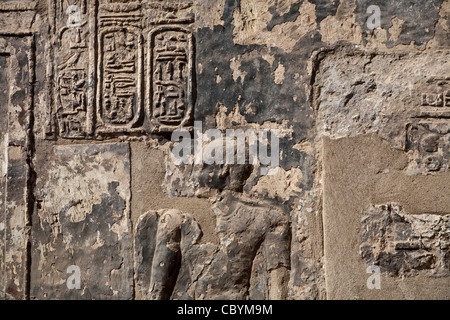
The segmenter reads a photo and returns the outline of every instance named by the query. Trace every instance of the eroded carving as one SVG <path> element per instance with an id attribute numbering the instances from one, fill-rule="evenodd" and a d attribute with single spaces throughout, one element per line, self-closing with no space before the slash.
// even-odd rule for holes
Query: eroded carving
<path id="1" fill-rule="evenodd" d="M 425 214 L 417 215 L 408 215 L 400 205 L 394 203 L 383 205 L 373 206 L 364 211 L 364 216 L 362 220 L 362 244 L 360 248 L 361 257 L 369 264 L 380 266 L 382 271 L 395 276 L 413 276 L 420 272 L 429 272 L 434 276 L 448 276 L 450 272 L 450 215 L 442 215 Z"/>
<path id="2" fill-rule="evenodd" d="M 268 285 L 260 291 L 267 292 L 266 300 L 270 294 L 270 288 L 265 280 L 276 274 L 286 272 L 290 265 L 290 242 L 288 218 L 283 209 L 269 201 L 258 201 L 244 198 L 228 191 L 222 193 L 219 201 L 215 204 L 214 209 L 217 216 L 217 229 L 220 240 L 220 247 L 209 244 L 197 244 L 202 232 L 191 216 L 176 210 L 163 210 L 159 212 L 149 212 L 141 217 L 136 232 L 136 258 L 139 284 L 150 283 L 141 287 L 144 291 L 148 290 L 148 299 L 244 299 L 249 297 L 250 281 L 257 282 L 259 278 L 265 278 L 259 282 Z M 264 269 L 253 263 L 256 258 L 259 262 L 262 255 L 265 262 Z"/>
<path id="3" fill-rule="evenodd" d="M 413 160 L 410 166 L 410 170 L 418 170 L 422 172 L 447 171 L 449 166 L 450 158 L 450 123 L 447 121 L 432 122 L 434 121 L 424 121 L 414 124 L 408 125 L 407 132 L 407 150 L 410 151 Z"/>
<path id="4" fill-rule="evenodd" d="M 426 81 L 429 88 L 427 92 L 423 92 L 421 97 L 420 108 L 420 118 L 450 118 L 450 77 L 431 77 Z"/>
<path id="5" fill-rule="evenodd" d="M 31 297 L 38 299 L 132 299 L 132 271 L 130 205 L 130 149 L 128 144 L 116 144 L 56 146 L 38 154 L 41 165 L 37 170 L 36 197 L 39 204 L 34 213 L 32 231 L 33 237 L 31 275 Z M 66 269 L 72 265 L 79 267 L 82 274 L 80 290 L 72 290 L 66 285 L 67 277 Z"/>
<path id="6" fill-rule="evenodd" d="M 150 36 L 150 49 L 151 53 L 150 64 L 150 74 L 151 82 L 150 95 L 152 103 L 151 115 L 154 128 L 161 131 L 169 131 L 181 126 L 188 126 L 192 120 L 193 100 L 193 78 L 194 48 L 192 34 L 188 31 L 184 29 L 176 27 L 162 27 L 152 32 Z"/>
<path id="7" fill-rule="evenodd" d="M 450 87 L 449 89 L 450 81 L 450 77 L 430 77 L 427 81 L 427 83 L 432 85 L 438 89 L 432 90 L 435 92 L 422 93 L 422 107 L 435 107 L 439 108 L 446 107 L 450 107 Z"/>
<path id="8" fill-rule="evenodd" d="M 245 145 L 245 154 L 246 158 L 244 164 L 232 164 L 222 163 L 224 164 L 213 163 L 209 164 L 203 160 L 201 164 L 194 163 L 177 165 L 172 161 L 166 161 L 166 169 L 165 182 L 163 186 L 165 192 L 172 197 L 181 196 L 189 196 L 206 197 L 210 196 L 215 192 L 228 190 L 242 193 L 249 178 L 258 171 L 258 165 L 251 164 L 250 157 L 249 146 L 247 142 Z M 234 140 L 226 137 L 221 140 L 217 139 L 203 145 L 202 154 L 205 149 L 213 149 L 218 145 L 221 149 L 224 145 L 227 149 L 226 152 L 232 152 L 235 159 L 238 156 L 237 149 L 234 144 Z"/>
<path id="9" fill-rule="evenodd" d="M 450 107 L 450 90 L 447 90 L 446 92 L 438 94 L 423 94 L 422 97 L 422 106 L 439 107 Z"/>
<path id="10" fill-rule="evenodd" d="M 57 40 L 56 59 L 56 111 L 59 127 L 59 133 L 61 137 L 68 138 L 84 138 L 90 133 L 89 122 L 92 122 L 92 115 L 89 114 L 88 105 L 92 103 L 88 100 L 88 94 L 89 84 L 88 77 L 90 69 L 89 66 L 89 58 L 88 37 L 89 31 L 87 18 L 86 1 L 80 0 L 57 1 L 56 16 Z"/>
<path id="11" fill-rule="evenodd" d="M 140 217 L 136 229 L 135 261 L 136 269 L 136 282 L 145 297 L 152 299 L 169 299 L 173 295 L 178 277 L 183 278 L 184 285 L 190 285 L 194 271 L 193 267 L 197 263 L 199 268 L 205 263 L 209 263 L 211 259 L 209 255 L 217 249 L 212 245 L 198 245 L 201 234 L 200 227 L 192 217 L 177 210 L 160 210 L 148 212 Z M 186 291 L 182 298 L 188 297 Z M 181 267 L 184 271 L 180 272 Z"/>
<path id="12" fill-rule="evenodd" d="M 290 268 L 290 232 L 288 218 L 283 209 L 272 201 L 264 200 L 259 201 L 245 197 L 230 191 L 221 192 L 220 199 L 213 208 L 217 218 L 216 229 L 218 233 L 221 245 L 219 251 L 205 271 L 204 275 L 199 279 L 195 289 L 199 292 L 207 292 L 207 299 L 245 299 L 249 294 L 251 274 L 258 268 L 253 263 L 260 248 L 266 264 L 265 269 L 262 276 L 268 279 L 278 272 Z M 262 291 L 272 295 L 270 287 L 266 287 Z M 279 286 L 276 290 L 283 291 L 283 287 Z M 270 296 L 265 296 L 266 300 Z"/>
<path id="13" fill-rule="evenodd" d="M 4 1 L 0 3 L 0 12 L 5 11 L 30 11 L 35 10 L 36 6 L 36 2 L 34 0 L 31 0 L 27 1 L 20 2 L 10 1 Z"/>

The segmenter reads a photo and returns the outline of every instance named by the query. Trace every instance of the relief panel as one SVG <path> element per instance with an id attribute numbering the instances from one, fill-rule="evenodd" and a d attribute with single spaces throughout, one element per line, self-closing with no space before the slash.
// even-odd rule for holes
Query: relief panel
<path id="1" fill-rule="evenodd" d="M 424 118 L 450 118 L 450 77 L 431 77 L 426 81 L 426 85 L 429 89 L 421 94 L 421 98 L 419 110 L 420 110 L 419 117 Z"/>
<path id="2" fill-rule="evenodd" d="M 109 1 L 101 1 L 98 16 L 98 45 L 99 59 L 98 63 L 97 128 L 98 133 L 127 132 L 133 131 L 141 117 L 143 106 L 142 92 L 143 84 L 143 40 L 141 32 L 142 26 L 141 4 L 137 2 Z"/>
<path id="3" fill-rule="evenodd" d="M 111 134 L 130 133 L 144 134 L 145 130 L 155 133 L 171 131 L 179 127 L 191 125 L 195 100 L 194 62 L 194 41 L 191 32 L 184 28 L 194 21 L 194 16 L 191 11 L 193 2 L 178 1 L 65 0 L 56 0 L 51 8 L 55 16 L 55 34 L 56 38 L 55 61 L 55 111 L 60 137 L 72 139 L 93 139 Z M 144 66 L 144 56 L 148 57 L 148 65 Z"/>
<path id="4" fill-rule="evenodd" d="M 194 47 L 192 35 L 187 30 L 177 27 L 161 27 L 150 34 L 150 73 L 149 78 L 151 79 L 150 94 L 150 100 L 152 104 L 150 113 L 154 130 L 163 131 L 170 131 L 178 127 L 184 127 L 190 125 L 192 118 L 194 99 L 193 91 Z"/>
<path id="5" fill-rule="evenodd" d="M 442 77 L 432 76 L 427 79 L 423 86 L 428 89 L 422 92 L 421 99 L 418 104 L 417 112 L 410 123 L 407 126 L 407 135 L 406 148 L 409 152 L 412 160 L 409 167 L 410 172 L 431 173 L 429 172 L 446 171 L 449 169 L 450 155 L 450 121 L 447 119 L 450 118 L 450 77 Z"/>
<path id="6" fill-rule="evenodd" d="M 33 108 L 32 88 L 31 84 L 34 80 L 34 43 L 32 37 L 10 36 L 4 36 L 0 35 L 0 157 L 0 287 L 0 298 L 13 299 L 27 299 L 27 272 L 29 235 L 31 195 L 29 157 L 30 151 L 30 119 Z"/>
<path id="7" fill-rule="evenodd" d="M 144 2 L 144 7 L 146 11 L 145 17 L 145 25 L 183 24 L 188 24 L 194 22 L 194 14 L 192 11 L 193 1 L 187 0 L 150 0 Z"/>
<path id="8" fill-rule="evenodd" d="M 441 120 L 439 121 L 423 121 L 413 124 L 408 125 L 407 134 L 407 149 L 412 152 L 413 160 L 410 166 L 417 168 L 421 171 L 426 172 L 447 171 L 450 161 L 450 121 Z"/>
<path id="9" fill-rule="evenodd" d="M 394 276 L 413 276 L 420 272 L 424 272 L 436 277 L 448 276 L 450 268 L 450 255 L 449 248 L 450 234 L 449 230 L 450 216 L 429 214 L 413 215 L 409 214 L 399 205 L 395 203 L 373 206 L 365 210 L 362 220 L 363 242 L 360 248 L 360 253 L 363 259 L 369 264 L 380 266 L 382 272 L 386 272 Z"/>

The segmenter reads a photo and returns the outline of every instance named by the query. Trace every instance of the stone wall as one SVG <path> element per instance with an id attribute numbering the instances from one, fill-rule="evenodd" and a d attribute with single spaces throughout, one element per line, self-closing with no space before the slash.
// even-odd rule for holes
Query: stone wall
<path id="1" fill-rule="evenodd" d="M 450 299 L 450 271 L 450 0 L 2 0 L 0 10 L 0 299 Z M 238 134 L 237 144 L 226 132 Z"/>

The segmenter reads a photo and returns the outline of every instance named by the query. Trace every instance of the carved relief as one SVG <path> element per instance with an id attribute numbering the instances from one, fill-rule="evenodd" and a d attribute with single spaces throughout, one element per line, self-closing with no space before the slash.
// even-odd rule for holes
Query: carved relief
<path id="1" fill-rule="evenodd" d="M 89 71 L 88 26 L 88 22 L 86 18 L 86 0 L 62 0 L 57 2 L 56 14 L 57 26 L 56 78 L 57 87 L 56 90 L 56 111 L 59 127 L 59 132 L 62 137 L 69 138 L 83 138 L 87 136 L 89 131 L 87 124 L 89 118 L 88 111 L 88 77 Z"/>
<path id="2" fill-rule="evenodd" d="M 177 25 L 193 23 L 194 15 L 189 11 L 192 6 L 192 1 L 142 1 L 102 0 L 98 1 L 78 0 L 57 0 L 54 9 L 57 41 L 56 58 L 56 108 L 54 112 L 58 121 L 60 136 L 64 138 L 93 138 L 97 136 L 112 133 L 138 132 L 143 133 L 144 127 L 153 132 L 166 132 L 182 126 L 189 126 L 192 119 L 194 100 L 194 46 L 192 33 Z M 149 57 L 147 75 L 144 79 L 144 53 Z M 149 44 L 148 48 L 144 48 L 144 33 Z M 144 87 L 146 87 L 148 99 L 144 99 Z M 144 101 L 147 111 L 144 115 Z"/>
<path id="3" fill-rule="evenodd" d="M 112 1 L 101 1 L 99 10 L 98 23 L 99 27 L 98 44 L 99 51 L 98 76 L 97 116 L 98 120 L 97 126 L 99 133 L 121 131 L 130 131 L 141 117 L 142 103 L 142 96 L 141 92 L 143 68 L 142 62 L 143 52 L 141 29 L 141 3 L 134 2 Z"/>
<path id="4" fill-rule="evenodd" d="M 406 149 L 409 153 L 411 161 L 408 170 L 411 173 L 425 173 L 441 171 L 446 171 L 449 169 L 450 155 L 450 122 L 446 119 L 450 117 L 450 77 L 429 77 L 426 82 L 428 89 L 426 93 L 422 93 L 418 109 L 419 112 L 413 117 L 417 119 L 407 125 L 406 145 Z"/>
<path id="5" fill-rule="evenodd" d="M 36 6 L 36 2 L 32 0 L 21 2 L 17 2 L 9 0 L 3 0 L 0 4 L 0 12 L 5 11 L 30 11 L 35 10 Z"/>
<path id="6" fill-rule="evenodd" d="M 448 121 L 436 122 L 424 122 L 426 121 L 408 125 L 407 134 L 407 149 L 412 152 L 414 158 L 413 165 L 418 167 L 420 169 L 428 172 L 439 171 L 439 170 L 444 171 L 448 170 L 448 165 L 450 161 L 450 124 Z"/>
<path id="7" fill-rule="evenodd" d="M 447 90 L 446 92 L 438 94 L 423 94 L 422 97 L 422 106 L 439 107 L 450 107 L 450 90 Z"/>
<path id="8" fill-rule="evenodd" d="M 104 26 L 113 25 L 124 25 L 124 24 L 137 27 L 141 26 L 141 13 L 140 15 L 141 3 L 137 2 L 118 0 L 102 0 L 99 7 L 99 21 L 100 25 Z"/>
<path id="9" fill-rule="evenodd" d="M 197 222 L 189 215 L 173 209 L 148 212 L 140 217 L 136 230 L 135 258 L 138 284 L 148 299 L 245 299 L 254 296 L 250 291 L 251 281 L 262 282 L 276 274 L 281 274 L 290 267 L 290 250 L 288 217 L 281 207 L 269 201 L 256 201 L 251 199 L 238 197 L 236 193 L 226 191 L 221 194 L 221 200 L 214 205 L 217 221 L 216 227 L 221 245 L 199 244 L 201 231 Z M 264 268 L 254 268 L 256 260 L 261 261 L 261 254 L 265 263 Z M 267 292 L 265 299 L 269 297 L 270 286 L 261 291 Z"/>
<path id="10" fill-rule="evenodd" d="M 162 27 L 152 32 L 150 36 L 150 48 L 151 52 L 150 63 L 151 67 L 150 69 L 151 87 L 150 96 L 152 103 L 151 115 L 154 128 L 163 131 L 167 131 L 180 126 L 187 126 L 191 120 L 194 100 L 193 102 L 193 42 L 192 35 L 186 30 L 176 27 Z"/>
<path id="11" fill-rule="evenodd" d="M 450 241 L 449 224 L 450 220 L 448 215 L 434 215 L 430 214 L 408 215 L 399 204 L 387 204 L 378 206 L 373 206 L 367 209 L 362 220 L 363 232 L 362 238 L 363 242 L 360 248 L 360 254 L 367 263 L 380 266 L 382 271 L 397 276 L 409 276 L 421 272 L 433 271 L 434 276 L 448 275 L 450 268 L 450 254 L 449 249 Z"/>
<path id="12" fill-rule="evenodd" d="M 100 34 L 99 92 L 98 98 L 99 112 L 99 119 L 103 125 L 108 128 L 131 128 L 135 122 L 139 119 L 141 111 L 141 83 L 142 65 L 140 62 L 142 58 L 142 40 L 138 30 L 128 27 L 127 29 L 119 28 L 108 28 Z"/>

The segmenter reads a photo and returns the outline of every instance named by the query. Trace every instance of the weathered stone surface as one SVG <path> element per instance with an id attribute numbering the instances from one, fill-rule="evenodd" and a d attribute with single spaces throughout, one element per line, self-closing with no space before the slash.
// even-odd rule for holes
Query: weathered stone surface
<path id="1" fill-rule="evenodd" d="M 2 0 L 0 10 L 0 298 L 17 299 L 71 298 L 76 299 L 184 299 L 235 298 L 256 299 L 429 298 L 448 299 L 447 250 L 433 247 L 431 237 L 445 239 L 443 222 L 449 214 L 450 104 L 450 0 L 386 1 L 334 0 Z M 279 160 L 273 169 L 259 161 L 240 164 L 202 163 L 179 165 L 170 155 L 177 142 L 172 140 L 172 132 L 183 127 L 185 135 L 195 137 L 198 121 L 204 134 L 210 130 L 276 130 L 279 140 Z M 369 290 L 367 267 L 381 266 L 381 289 Z M 378 206 L 393 202 L 404 208 L 397 214 Z M 397 240 L 397 227 L 410 231 L 408 241 Z M 215 155 L 218 138 L 200 148 Z M 384 224 L 388 232 L 376 233 L 378 225 Z M 417 233 L 424 246 L 416 250 Z M 81 286 L 76 289 L 78 271 L 79 267 Z M 393 218 L 392 222 L 377 219 L 381 216 Z"/>
<path id="2" fill-rule="evenodd" d="M 350 48 L 346 50 L 337 50 L 322 60 L 316 80 L 316 94 L 318 95 L 315 106 L 318 110 L 318 128 L 321 133 L 333 137 L 354 136 L 368 132 L 378 131 L 381 136 L 391 143 L 394 147 L 405 150 L 406 136 L 407 132 L 406 125 L 423 127 L 422 123 L 428 123 L 429 129 L 441 137 L 441 145 L 434 150 L 428 150 L 432 153 L 439 151 L 442 157 L 448 153 L 447 140 L 446 136 L 447 132 L 449 109 L 444 103 L 443 97 L 450 88 L 450 84 L 447 78 L 450 71 L 450 64 L 448 60 L 449 53 L 445 51 L 426 54 L 380 54 L 374 53 L 363 54 Z M 414 149 L 414 138 L 409 134 L 408 151 Z M 422 149 L 421 153 L 428 152 Z"/>
<path id="3" fill-rule="evenodd" d="M 433 248 L 441 236 L 444 243 L 447 235 L 433 234 L 436 239 L 427 240 L 421 232 L 431 232 L 435 226 L 431 220 L 436 219 L 444 224 L 449 211 L 450 200 L 444 186 L 449 184 L 448 159 L 448 108 L 445 101 L 450 69 L 447 51 L 424 54 L 361 54 L 350 49 L 334 51 L 321 60 L 315 86 L 315 107 L 317 111 L 318 131 L 325 136 L 323 141 L 324 187 L 324 228 L 326 277 L 328 298 L 399 298 L 424 299 L 448 297 L 448 270 L 445 266 L 446 252 Z M 371 290 L 363 281 L 371 276 L 365 272 L 374 265 L 381 268 L 381 289 Z M 388 214 L 381 209 L 376 209 L 373 215 L 366 209 L 377 204 L 398 202 L 404 209 L 400 214 Z M 358 233 L 365 243 L 359 248 L 357 244 Z M 358 225 L 362 213 L 365 217 L 362 226 Z M 375 134 L 383 138 L 385 142 L 380 141 Z M 420 219 L 424 220 L 419 232 Z M 361 256 L 355 255 L 361 249 Z"/>
<path id="4" fill-rule="evenodd" d="M 414 41 L 415 45 L 422 45 L 432 39 L 434 35 L 435 25 L 431 22 L 436 20 L 439 14 L 440 6 L 442 2 L 438 0 L 418 0 L 413 2 L 409 2 L 404 0 L 379 0 L 371 1 L 370 4 L 363 0 L 356 0 L 356 6 L 357 20 L 362 26 L 367 20 L 368 15 L 367 10 L 369 5 L 375 5 L 379 6 L 381 13 L 381 25 L 386 27 L 386 44 L 389 48 L 398 44 L 403 44 L 407 45 Z M 370 29 L 366 31 L 370 34 Z"/>
<path id="5" fill-rule="evenodd" d="M 133 294 L 132 283 L 132 232 L 130 222 L 130 168 L 128 143 L 95 145 L 55 146 L 46 151 L 40 150 L 47 160 L 46 164 L 37 169 L 36 199 L 37 203 L 32 232 L 31 297 L 39 299 L 131 299 Z M 81 286 L 79 290 L 69 289 L 67 284 L 73 271 L 68 271 L 69 266 L 78 266 L 81 274 Z"/>
<path id="6" fill-rule="evenodd" d="M 31 169 L 28 161 L 31 155 L 30 136 L 30 128 L 32 120 L 33 94 L 31 83 L 33 82 L 34 72 L 33 40 L 29 37 L 13 38 L 0 36 L 0 75 L 1 89 L 0 105 L 1 113 L 0 128 L 1 132 L 0 145 L 0 164 L 1 168 L 0 185 L 0 207 L 2 212 L 0 216 L 1 251 L 0 266 L 0 296 L 9 299 L 23 299 L 27 297 L 26 287 L 29 282 L 27 278 L 28 249 L 30 219 L 29 202 L 32 190 L 30 188 Z"/>
<path id="7" fill-rule="evenodd" d="M 5 156 L 7 148 L 6 134 L 2 134 L 0 137 L 0 167 L 1 171 L 0 188 L 0 243 L 1 249 L 0 270 L 0 286 L 1 290 L 0 297 L 5 299 L 5 282 L 7 278 L 5 272 L 5 221 L 6 204 L 5 200 L 6 190 L 7 160 Z M 6 66 L 7 58 L 5 57 L 0 57 L 1 70 L 0 77 L 0 83 L 2 96 L 8 96 L 8 92 Z M 4 106 L 6 101 L 2 101 L 0 111 L 0 127 L 3 133 L 7 130 L 8 108 Z"/>

